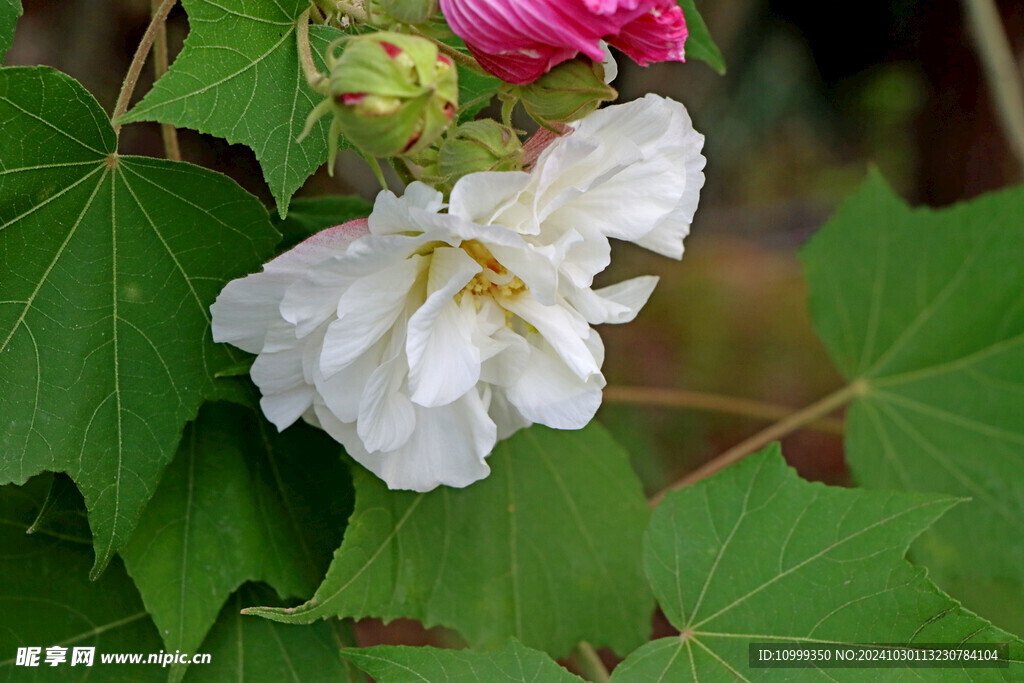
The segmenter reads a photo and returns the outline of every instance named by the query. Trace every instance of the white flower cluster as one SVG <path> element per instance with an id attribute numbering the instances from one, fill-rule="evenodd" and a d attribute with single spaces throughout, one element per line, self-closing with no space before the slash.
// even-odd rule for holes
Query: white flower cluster
<path id="1" fill-rule="evenodd" d="M 579 429 L 591 420 L 601 401 L 603 344 L 591 325 L 632 321 L 651 293 L 658 279 L 646 275 L 595 291 L 593 277 L 610 265 L 610 238 L 631 241 L 664 255 L 680 259 L 703 181 L 702 135 L 696 133 L 682 104 L 652 95 L 593 113 L 544 150 L 530 172 L 471 173 L 457 182 L 446 207 L 441 194 L 420 182 L 411 184 L 402 197 L 382 191 L 369 218 L 322 231 L 266 265 L 262 272 L 229 283 L 212 307 L 214 338 L 258 355 L 250 374 L 263 393 L 261 407 L 280 430 L 301 418 L 328 431 L 357 460 L 394 488 L 427 491 L 441 484 L 463 487 L 490 473 L 485 460 L 497 441 L 534 422 L 562 429 Z"/>

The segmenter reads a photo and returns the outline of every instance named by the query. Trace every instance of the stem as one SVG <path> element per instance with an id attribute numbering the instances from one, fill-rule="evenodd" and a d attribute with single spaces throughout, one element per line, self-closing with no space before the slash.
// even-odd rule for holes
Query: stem
<path id="1" fill-rule="evenodd" d="M 826 416 L 847 403 L 853 398 L 866 390 L 866 385 L 861 381 L 857 381 L 845 387 L 757 433 L 733 447 L 650 498 L 648 503 L 654 508 L 667 493 L 684 487 L 706 478 L 739 461 L 770 443 L 814 421 Z"/>
<path id="2" fill-rule="evenodd" d="M 298 18 L 296 28 L 298 52 L 299 61 L 308 84 L 314 91 L 326 78 L 318 70 L 312 55 L 309 39 L 309 23 L 310 11 L 308 7 Z"/>
<path id="3" fill-rule="evenodd" d="M 412 34 L 431 40 L 438 48 L 440 52 L 451 58 L 454 62 L 483 75 L 489 75 L 473 57 L 469 56 L 439 40 L 428 35 L 419 29 L 413 26 L 408 26 L 409 29 Z"/>
<path id="4" fill-rule="evenodd" d="M 512 128 L 512 118 L 513 112 L 518 100 L 510 98 L 511 99 L 504 99 L 502 103 L 501 114 L 502 122 L 507 128 Z"/>
<path id="5" fill-rule="evenodd" d="M 343 13 L 358 23 L 366 24 L 370 23 L 367 13 L 361 8 L 352 3 L 341 0 L 336 0 L 333 4 L 339 12 Z"/>
<path id="6" fill-rule="evenodd" d="M 168 71 L 168 46 L 166 24 L 165 20 L 158 27 L 153 45 L 154 67 L 154 80 L 158 80 Z M 165 154 L 168 159 L 181 162 L 182 158 L 176 128 L 171 124 L 163 123 L 161 127 L 161 133 L 165 150 Z M 155 15 L 159 8 L 160 0 L 151 0 L 151 14 Z"/>
<path id="7" fill-rule="evenodd" d="M 1021 168 L 1024 172 L 1024 83 L 1014 61 L 1013 53 L 994 0 L 964 0 L 965 8 L 970 19 L 969 24 L 975 45 L 985 69 L 986 77 L 1006 136 Z"/>
<path id="8" fill-rule="evenodd" d="M 721 395 L 678 389 L 624 386 L 607 386 L 604 391 L 604 400 L 609 403 L 651 405 L 675 408 L 686 408 L 719 412 L 766 420 L 781 420 L 792 414 L 793 410 L 787 406 Z M 808 423 L 804 427 L 827 433 L 842 435 L 844 431 L 843 422 L 838 419 L 825 417 Z"/>
<path id="9" fill-rule="evenodd" d="M 586 679 L 595 683 L 609 683 L 610 679 L 610 675 L 599 656 L 591 644 L 585 641 L 580 641 L 573 652 L 572 659 Z"/>
<path id="10" fill-rule="evenodd" d="M 163 26 L 169 12 L 178 0 L 162 0 L 158 8 L 153 13 L 151 21 L 138 46 L 123 83 L 111 118 L 116 136 L 120 133 L 121 125 L 116 123 L 117 119 L 125 113 L 147 56 L 154 42 L 159 27 Z"/>

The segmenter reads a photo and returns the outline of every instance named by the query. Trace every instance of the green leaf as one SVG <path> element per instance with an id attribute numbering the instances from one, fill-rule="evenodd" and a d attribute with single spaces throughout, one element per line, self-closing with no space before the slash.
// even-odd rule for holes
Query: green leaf
<path id="1" fill-rule="evenodd" d="M 213 372 L 234 362 L 226 347 L 212 343 L 208 308 L 226 281 L 254 270 L 268 256 L 277 237 L 261 204 L 226 177 L 188 164 L 115 155 L 115 135 L 96 101 L 74 79 L 46 67 L 0 69 L 0 211 L 0 410 L 5 426 L 0 432 L 0 482 L 22 482 L 39 471 L 66 471 L 81 489 L 89 509 L 96 554 L 94 578 L 129 537 L 166 464 L 172 459 L 183 425 L 195 416 L 203 397 L 217 393 Z"/>
<path id="2" fill-rule="evenodd" d="M 644 544 L 644 565 L 666 617 L 684 636 L 655 640 L 628 657 L 616 670 L 612 681 L 689 680 L 781 680 L 795 671 L 748 668 L 748 645 L 753 642 L 850 643 L 1011 643 L 1011 658 L 1019 663 L 1008 669 L 914 669 L 915 680 L 1020 680 L 1023 643 L 963 609 L 926 579 L 926 572 L 905 562 L 904 555 L 912 540 L 955 503 L 954 499 L 930 495 L 840 489 L 803 481 L 785 463 L 776 444 L 705 481 L 667 496 L 654 513 Z M 907 669 L 826 669 L 800 678 L 867 681 L 907 679 Z"/>
<path id="3" fill-rule="evenodd" d="M 346 196 L 327 196 L 311 198 L 298 198 L 293 201 L 287 218 L 277 218 L 273 219 L 276 228 L 283 234 L 284 238 L 277 250 L 282 251 L 289 249 L 317 232 L 324 229 L 342 224 L 352 220 L 368 217 L 373 208 L 373 203 L 353 194 Z"/>
<path id="4" fill-rule="evenodd" d="M 157 121 L 204 132 L 250 147 L 256 154 L 281 216 L 286 216 L 291 196 L 326 159 L 329 117 L 318 122 L 305 140 L 296 143 L 309 113 L 324 97 L 308 88 L 298 63 L 295 19 L 310 6 L 308 0 L 182 0 L 192 28 L 181 53 L 149 93 L 121 121 Z M 319 56 L 340 31 L 326 26 L 311 26 L 310 35 L 311 47 L 321 71 L 327 70 Z"/>
<path id="5" fill-rule="evenodd" d="M 640 485 L 628 464 L 628 457 L 599 426 L 593 425 L 579 432 L 560 432 L 536 426 L 498 444 L 490 458 L 491 476 L 464 489 L 439 488 L 428 494 L 388 490 L 383 482 L 361 468 L 355 468 L 356 508 L 345 537 L 323 584 L 310 602 L 291 610 L 256 609 L 250 612 L 287 622 L 306 623 L 325 616 L 415 618 L 429 626 L 440 624 L 456 629 L 474 646 L 497 647 L 510 637 L 562 657 L 581 639 L 625 653 L 648 638 L 652 606 L 640 565 L 640 537 L 649 513 Z"/>
<path id="6" fill-rule="evenodd" d="M 1024 544 L 1013 542 L 1007 530 L 1024 528 L 1024 228 L 1024 189 L 1012 189 L 939 211 L 908 208 L 875 173 L 806 247 L 802 255 L 809 285 L 811 311 L 818 331 L 843 374 L 864 389 L 847 414 L 847 456 L 857 482 L 873 488 L 931 491 L 972 498 L 946 516 L 914 546 L 913 558 L 931 569 L 937 583 L 964 600 L 969 607 L 1013 630 L 1024 633 Z"/>
<path id="7" fill-rule="evenodd" d="M 34 478 L 24 486 L 0 486 L 0 612 L 3 616 L 3 636 L 0 640 L 0 677 L 4 680 L 52 680 L 163 681 L 167 674 L 158 667 L 101 664 L 100 653 L 154 653 L 160 651 L 161 642 L 131 582 L 116 557 L 102 577 L 94 582 L 88 579 L 92 556 L 89 534 L 79 496 L 75 507 L 65 506 L 59 514 L 53 514 L 30 535 L 25 532 L 39 512 L 50 485 L 48 476 Z M 41 647 L 38 669 L 15 665 L 18 647 Z M 93 666 L 71 665 L 74 647 L 96 647 Z M 46 647 L 65 646 L 67 661 L 53 668 L 45 664 Z"/>
<path id="8" fill-rule="evenodd" d="M 162 635 L 166 651 L 196 652 L 228 597 L 246 581 L 265 580 L 282 595 L 309 598 L 323 578 L 352 508 L 353 495 L 348 470 L 340 460 L 341 447 L 322 431 L 301 423 L 280 434 L 248 409 L 227 402 L 203 405 L 196 422 L 187 427 L 177 457 L 167 470 L 132 538 L 120 553 Z M 174 678 L 179 678 L 185 667 L 178 666 Z"/>
<path id="9" fill-rule="evenodd" d="M 358 649 L 342 649 L 342 656 L 354 662 L 361 669 L 378 680 L 394 683 L 417 683 L 421 681 L 448 681 L 489 683 L 493 681 L 513 681 L 576 682 L 583 681 L 559 665 L 544 653 L 526 647 L 513 640 L 500 650 L 486 653 L 463 650 L 451 650 L 428 647 L 380 646 Z"/>
<path id="10" fill-rule="evenodd" d="M 686 57 L 700 59 L 721 75 L 726 74 L 726 66 L 723 55 L 712 39 L 705 23 L 697 9 L 694 0 L 677 0 L 683 11 L 689 33 L 685 46 Z"/>
<path id="11" fill-rule="evenodd" d="M 501 81 L 495 77 L 478 73 L 467 68 L 458 66 L 459 90 L 459 99 L 458 122 L 472 121 L 482 109 L 489 105 L 496 93 Z"/>
<path id="12" fill-rule="evenodd" d="M 16 21 L 22 15 L 22 8 L 20 0 L 0 0 L 0 65 L 3 61 L 6 53 L 13 43 Z"/>
<path id="13" fill-rule="evenodd" d="M 347 667 L 340 655 L 340 645 L 330 624 L 322 623 L 300 628 L 286 626 L 254 617 L 243 616 L 240 611 L 249 604 L 280 604 L 272 591 L 263 586 L 247 585 L 240 589 L 227 603 L 202 646 L 202 652 L 212 655 L 210 663 L 190 666 L 185 680 L 191 683 L 234 681 L 300 681 L 304 683 L 338 683 L 349 680 Z"/>

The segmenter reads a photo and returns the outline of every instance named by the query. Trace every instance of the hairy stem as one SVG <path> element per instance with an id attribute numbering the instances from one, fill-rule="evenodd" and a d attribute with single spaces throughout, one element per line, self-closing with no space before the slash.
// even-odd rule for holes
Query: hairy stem
<path id="1" fill-rule="evenodd" d="M 1013 53 L 994 0 L 964 0 L 965 8 L 970 19 L 969 24 L 975 45 L 982 61 L 993 100 L 997 108 L 1004 132 L 1024 174 L 1024 81 L 1015 63 Z"/>
<path id="2" fill-rule="evenodd" d="M 859 380 L 831 394 L 811 405 L 790 415 L 784 419 L 753 435 L 677 481 L 665 489 L 650 498 L 649 502 L 652 507 L 656 506 L 667 493 L 679 489 L 708 477 L 752 454 L 771 442 L 781 438 L 798 429 L 828 415 L 844 405 L 865 390 L 865 385 Z"/>
<path id="3" fill-rule="evenodd" d="M 128 106 L 147 56 L 152 46 L 159 28 L 163 26 L 171 9 L 178 0 L 162 0 L 152 15 L 151 21 L 138 46 L 122 85 L 111 119 L 113 123 L 115 134 L 119 134 L 121 126 L 116 120 L 127 111 Z"/>
<path id="4" fill-rule="evenodd" d="M 609 403 L 662 406 L 672 408 L 685 408 L 718 412 L 765 420 L 782 420 L 793 413 L 793 409 L 782 405 L 720 395 L 681 389 L 626 386 L 607 386 L 604 391 L 604 402 Z M 826 433 L 842 435 L 845 431 L 842 420 L 825 417 L 808 423 L 803 427 Z"/>
<path id="5" fill-rule="evenodd" d="M 168 71 L 168 47 L 166 21 L 160 23 L 156 33 L 153 45 L 154 69 L 154 80 L 158 80 Z M 164 123 L 160 126 L 166 157 L 171 160 L 178 161 L 182 160 L 176 128 L 171 124 Z M 151 15 L 155 16 L 160 6 L 161 0 L 151 0 Z"/>
<path id="6" fill-rule="evenodd" d="M 355 21 L 364 24 L 369 24 L 369 17 L 365 10 L 361 7 L 353 3 L 342 0 L 337 0 L 333 3 L 338 11 L 348 16 Z"/>
<path id="7" fill-rule="evenodd" d="M 608 683 L 610 680 L 610 676 L 602 661 L 592 645 L 585 641 L 580 641 L 572 653 L 572 661 L 578 668 L 583 675 L 585 679 L 594 683 Z"/>
<path id="8" fill-rule="evenodd" d="M 309 39 L 309 24 L 310 10 L 306 9 L 298 18 L 296 26 L 298 57 L 308 85 L 315 90 L 327 79 L 318 70 L 312 55 Z"/>

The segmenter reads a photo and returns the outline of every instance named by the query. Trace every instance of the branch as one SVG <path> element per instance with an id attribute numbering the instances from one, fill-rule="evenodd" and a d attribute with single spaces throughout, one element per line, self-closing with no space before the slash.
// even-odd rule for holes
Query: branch
<path id="1" fill-rule="evenodd" d="M 798 429 L 835 411 L 866 390 L 866 385 L 861 381 L 857 381 L 759 432 L 738 444 L 648 499 L 651 507 L 655 507 L 667 493 L 679 489 L 708 477 L 752 454 L 771 442 L 779 439 Z"/>
<path id="2" fill-rule="evenodd" d="M 153 44 L 154 68 L 154 80 L 158 80 L 168 71 L 168 50 L 166 21 L 160 23 Z M 164 123 L 160 126 L 166 157 L 171 160 L 178 161 L 182 160 L 176 128 L 171 124 Z M 151 12 L 154 16 L 159 9 L 160 0 L 151 0 Z"/>
<path id="3" fill-rule="evenodd" d="M 1016 66 L 1013 53 L 994 0 L 964 0 L 965 8 L 970 19 L 969 23 L 975 46 L 981 58 L 992 97 L 998 111 L 1004 132 L 1022 170 L 1024 172 L 1024 82 Z"/>
<path id="4" fill-rule="evenodd" d="M 171 8 L 176 4 L 177 0 L 163 0 L 153 15 L 151 21 L 138 46 L 122 85 L 111 119 L 116 136 L 120 133 L 121 125 L 116 122 L 126 111 L 147 56 L 152 46 L 158 31 L 164 24 Z"/>
<path id="5" fill-rule="evenodd" d="M 652 405 L 673 408 L 685 408 L 712 411 L 759 419 L 776 421 L 784 419 L 793 413 L 793 409 L 787 406 L 721 395 L 679 389 L 625 386 L 607 386 L 604 391 L 604 402 L 640 405 Z M 842 435 L 845 431 L 842 420 L 825 417 L 806 424 L 806 428 L 826 433 Z"/>

